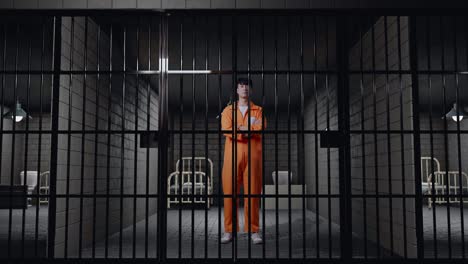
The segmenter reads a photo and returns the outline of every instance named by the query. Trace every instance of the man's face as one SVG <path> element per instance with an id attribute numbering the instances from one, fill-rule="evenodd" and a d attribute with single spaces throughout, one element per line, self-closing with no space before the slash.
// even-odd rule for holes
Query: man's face
<path id="1" fill-rule="evenodd" d="M 249 97 L 250 89 L 248 85 L 246 84 L 239 83 L 237 87 L 237 93 L 240 99 L 241 98 L 247 98 Z"/>

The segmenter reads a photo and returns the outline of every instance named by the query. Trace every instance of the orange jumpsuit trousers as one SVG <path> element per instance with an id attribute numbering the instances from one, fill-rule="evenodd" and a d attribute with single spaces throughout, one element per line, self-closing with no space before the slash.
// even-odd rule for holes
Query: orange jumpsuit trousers
<path id="1" fill-rule="evenodd" d="M 224 160 L 222 174 L 223 189 L 224 195 L 233 195 L 234 191 L 233 180 L 233 162 L 235 162 L 235 169 L 236 193 L 240 194 L 240 188 L 243 184 L 245 196 L 249 193 L 249 162 L 248 157 L 249 141 L 248 134 L 236 133 L 240 130 L 234 130 L 234 139 L 232 132 L 232 126 L 248 126 L 249 115 L 248 111 L 243 115 L 236 105 L 234 116 L 237 120 L 237 124 L 232 120 L 234 108 L 233 103 L 224 109 L 222 113 L 222 130 L 230 130 L 232 133 L 223 133 L 226 137 L 224 155 Z M 250 194 L 261 195 L 262 187 L 262 138 L 260 133 L 252 133 L 250 139 Z M 251 232 L 259 232 L 259 207 L 260 197 L 250 197 L 250 209 L 251 215 L 249 215 L 249 197 L 244 197 L 244 231 L 249 232 L 249 222 Z M 224 197 L 224 228 L 225 232 L 233 232 L 233 198 Z M 262 129 L 262 108 L 250 102 L 250 131 L 258 131 Z M 236 144 L 236 150 L 237 154 L 235 160 L 233 157 L 233 145 Z M 239 222 L 236 216 L 236 230 L 239 231 Z M 263 123 L 263 128 L 266 128 L 266 119 Z M 237 209 L 240 201 L 236 199 Z"/>

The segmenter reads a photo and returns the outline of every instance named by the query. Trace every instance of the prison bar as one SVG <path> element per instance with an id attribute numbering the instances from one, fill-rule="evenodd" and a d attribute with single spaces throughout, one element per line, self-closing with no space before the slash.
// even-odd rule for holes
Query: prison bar
<path id="1" fill-rule="evenodd" d="M 67 151 L 66 158 L 67 162 L 66 167 L 66 191 L 65 218 L 65 224 L 64 257 L 67 258 L 68 256 L 68 248 L 69 223 L 69 219 L 70 197 L 68 196 L 70 193 L 70 188 L 71 152 L 70 154 L 71 146 L 71 135 L 69 132 L 67 135 Z M 68 106 L 68 118 L 67 129 L 71 130 L 72 111 L 73 93 L 72 86 L 73 88 L 73 78 L 74 76 L 71 72 L 68 76 L 69 80 L 68 85 L 68 101 L 70 102 Z M 71 17 L 70 28 L 70 49 L 69 53 L 70 63 L 69 67 L 72 71 L 74 60 L 74 52 L 75 36 L 74 38 L 75 30 L 75 17 Z"/>
<path id="2" fill-rule="evenodd" d="M 251 226 L 251 217 L 252 213 L 251 204 L 251 179 L 252 175 L 251 170 L 251 161 L 252 157 L 251 150 L 251 142 L 252 141 L 248 140 L 248 151 L 247 158 L 248 162 L 247 166 L 248 174 L 248 188 L 247 192 L 248 202 L 248 212 L 244 210 L 244 214 L 248 213 L 248 219 L 247 217 L 248 223 L 248 238 L 250 238 L 252 233 Z M 250 55 L 251 43 L 251 19 L 249 15 L 247 18 L 247 77 L 250 81 L 250 69 L 251 59 Z M 247 115 L 249 120 L 247 124 L 248 129 L 247 130 L 247 135 L 250 140 L 251 136 L 251 124 L 250 119 L 251 121 L 251 116 L 250 107 L 251 101 L 250 90 L 249 95 L 247 103 L 248 107 Z M 248 240 L 248 259 L 251 259 L 251 242 L 252 241 Z M 245 204 L 244 207 L 245 209 Z"/>
<path id="3" fill-rule="evenodd" d="M 452 257 L 452 245 L 451 236 L 452 238 L 451 229 L 450 201 L 446 196 L 447 202 L 447 212 L 448 234 L 448 256 L 450 260 Z M 443 21 L 443 17 L 441 16 L 439 17 L 440 29 L 441 51 L 441 69 L 444 70 L 445 68 L 445 47 L 444 38 L 445 36 L 443 28 L 444 28 Z M 446 109 L 447 98 L 446 83 L 446 75 L 442 73 L 442 79 L 443 101 L 443 109 Z M 445 156 L 445 160 L 448 161 L 448 134 L 444 132 L 444 142 Z M 449 177 L 448 172 L 448 162 L 445 162 L 445 169 L 446 172 L 445 177 L 445 182 L 449 183 L 448 182 Z M 447 118 L 444 118 L 444 131 L 448 130 Z M 449 184 L 447 184 L 446 189 L 446 195 L 450 194 L 449 193 Z"/>
<path id="4" fill-rule="evenodd" d="M 278 65 L 278 20 L 275 16 L 274 21 L 274 72 L 275 70 L 274 77 L 274 102 L 275 124 L 275 131 L 279 130 L 278 129 L 278 93 L 278 79 L 277 75 Z M 276 234 L 275 232 L 276 237 L 275 244 L 276 259 L 279 259 L 279 214 L 278 210 L 279 206 L 279 202 L 278 197 L 275 197 L 275 228 Z M 275 162 L 276 182 L 280 182 L 278 180 L 279 173 L 278 172 L 278 135 L 279 134 L 275 133 L 275 148 L 274 152 L 275 158 Z M 278 184 L 275 184 L 275 193 L 278 194 L 279 190 Z"/>
<path id="5" fill-rule="evenodd" d="M 79 241 L 78 250 L 79 258 L 82 258 L 83 236 L 83 197 L 82 197 L 84 190 L 84 180 L 85 172 L 84 174 L 85 152 L 85 135 L 83 132 L 81 135 L 81 153 L 80 176 L 80 195 L 79 204 L 80 202 L 79 208 L 80 212 L 79 235 Z M 84 70 L 86 71 L 88 67 L 88 17 L 85 17 L 85 22 L 84 20 L 85 25 L 84 34 L 85 34 L 84 41 Z M 82 130 L 85 131 L 86 129 L 86 100 L 83 100 L 82 107 L 83 111 L 82 116 Z M 86 98 L 86 93 L 87 75 L 85 72 L 83 75 L 84 79 L 83 80 L 83 98 Z M 72 105 L 72 103 L 69 104 Z"/>
<path id="6" fill-rule="evenodd" d="M 180 101 L 179 113 L 180 117 L 179 120 L 179 129 L 183 129 L 183 76 L 181 75 L 179 76 L 180 82 Z M 182 258 L 182 208 L 180 205 L 179 210 L 179 219 L 178 250 L 178 259 Z M 183 35 L 184 37 L 183 19 L 181 19 L 180 26 L 180 69 L 182 72 L 183 66 Z M 180 155 L 179 159 L 182 159 L 183 155 L 182 145 L 182 134 L 179 134 L 179 155 Z M 181 190 L 179 194 L 182 194 L 182 179 L 179 183 L 178 190 Z M 182 202 L 182 196 L 180 195 L 178 196 L 179 202 Z"/>
<path id="7" fill-rule="evenodd" d="M 406 177 L 405 170 L 403 165 L 405 160 L 404 147 L 404 135 L 400 133 L 400 144 L 401 152 L 400 150 L 401 159 L 400 161 L 402 165 L 401 167 L 402 183 L 403 202 L 402 206 L 405 213 L 403 215 L 403 229 L 406 230 L 407 226 L 406 203 Z M 400 129 L 402 130 L 404 129 L 403 120 L 403 104 L 403 90 L 402 75 L 400 72 L 398 75 L 399 95 L 400 113 Z M 408 243 L 407 232 L 404 232 L 403 236 L 404 246 L 404 258 L 408 260 Z M 397 18 L 397 39 L 398 43 L 401 43 L 401 18 L 399 15 Z M 397 51 L 398 55 L 398 70 L 402 70 L 402 54 L 401 45 L 398 45 Z"/>
<path id="8" fill-rule="evenodd" d="M 385 83 L 386 103 L 385 101 L 386 107 L 386 114 L 387 136 L 387 148 L 388 176 L 389 194 L 392 195 L 392 170 L 391 147 L 391 136 L 389 132 L 390 128 L 390 104 L 389 77 L 388 72 L 385 75 Z M 393 222 L 393 199 L 389 197 L 389 215 L 390 221 L 389 226 L 390 224 L 390 246 L 391 256 L 395 255 L 394 254 L 394 245 Z M 385 53 L 385 69 L 387 72 L 389 69 L 389 65 L 388 42 L 388 18 L 386 15 L 384 18 L 384 33 L 385 49 L 384 47 Z M 402 120 L 399 121 L 402 122 Z"/>
<path id="9" fill-rule="evenodd" d="M 196 89 L 195 84 L 195 72 L 192 75 L 192 123 L 191 121 L 192 127 L 192 139 L 191 154 L 192 160 L 191 165 L 192 177 L 191 194 L 195 194 L 195 185 L 194 183 L 196 178 L 195 171 L 195 122 L 196 116 L 195 93 Z M 192 70 L 195 71 L 196 69 L 196 54 L 197 56 L 196 49 L 197 33 L 195 28 L 197 28 L 197 22 L 196 17 L 192 17 L 192 27 L 193 25 L 192 32 Z M 195 223 L 194 202 L 195 198 L 191 198 L 191 203 L 191 258 L 194 259 L 195 235 Z"/>
<path id="10" fill-rule="evenodd" d="M 459 196 L 460 202 L 460 209 L 461 231 L 462 253 L 462 258 L 465 258 L 466 254 L 465 243 L 464 212 L 463 214 L 464 209 L 463 198 Z M 461 145 L 460 124 L 461 123 L 457 122 L 457 138 L 458 164 L 459 182 L 462 183 L 462 172 Z M 455 73 L 456 93 L 457 112 L 459 112 L 460 108 L 459 76 L 459 75 Z M 457 58 L 458 54 L 457 41 L 457 34 L 454 34 L 453 42 L 454 44 L 454 60 L 455 70 L 459 69 L 458 68 L 458 62 Z M 456 22 L 457 18 L 455 16 L 453 19 L 453 25 L 456 33 L 458 28 Z M 463 184 L 460 184 L 459 195 L 463 194 Z M 468 42 L 468 38 L 466 41 Z"/>
<path id="11" fill-rule="evenodd" d="M 432 60 L 431 55 L 431 48 L 429 44 L 431 36 L 430 27 L 430 17 L 427 17 L 426 20 L 427 25 L 426 34 L 427 56 L 428 60 L 427 67 L 429 71 L 431 70 L 431 64 Z M 434 257 L 437 258 L 438 256 L 437 235 L 436 228 L 437 224 L 435 210 L 433 212 L 433 225 Z M 433 130 L 432 111 L 433 104 L 432 103 L 432 97 L 430 103 L 429 122 L 429 126 L 431 131 Z M 429 72 L 428 77 L 428 85 L 429 93 L 432 94 L 432 76 Z M 431 149 L 430 151 L 431 159 L 434 159 L 434 153 L 433 144 L 434 140 L 432 135 L 430 135 Z M 431 179 L 432 193 L 435 194 L 435 179 Z M 434 173 L 434 165 L 435 164 L 431 163 L 431 172 Z M 431 199 L 434 201 L 434 198 Z"/>
<path id="12" fill-rule="evenodd" d="M 39 104 L 39 125 L 38 130 L 42 132 L 43 121 L 43 103 L 42 99 L 43 97 L 44 79 L 44 75 L 42 74 L 40 75 L 39 96 L 40 97 Z M 41 45 L 40 66 L 40 70 L 43 72 L 44 68 L 45 38 L 45 28 L 46 18 L 44 17 L 41 23 Z M 35 230 L 34 256 L 37 257 L 39 256 L 38 248 L 39 232 L 39 206 L 36 206 Z M 41 156 L 42 146 L 42 133 L 38 134 L 38 151 L 37 153 L 39 158 Z M 37 183 L 40 179 L 39 176 L 41 169 L 41 164 L 38 158 L 37 167 Z M 36 200 L 39 205 L 39 196 L 40 192 L 37 192 Z"/>
<path id="13" fill-rule="evenodd" d="M 376 213 L 375 214 L 377 219 L 376 222 L 376 228 L 379 232 L 376 233 L 377 245 L 377 257 L 380 258 L 381 254 L 380 224 L 379 189 L 378 178 L 379 180 L 379 162 L 377 158 L 374 158 L 374 165 L 375 169 L 374 174 L 375 194 L 377 195 L 375 203 L 375 209 Z M 372 72 L 372 90 L 373 96 L 372 94 L 373 102 L 373 124 L 374 130 L 377 130 L 377 95 L 376 78 L 376 74 Z M 371 32 L 371 36 L 372 40 L 371 39 L 372 61 L 372 69 L 376 69 L 375 39 L 375 26 L 376 25 L 372 24 Z M 378 143 L 377 145 L 378 139 L 377 134 L 373 134 L 374 144 L 374 154 L 376 155 L 378 152 Z"/>
<path id="14" fill-rule="evenodd" d="M 12 230 L 12 215 L 13 213 L 12 204 L 10 201 L 9 211 L 9 216 L 8 243 L 8 257 L 11 257 L 11 252 Z M 16 38 L 15 61 L 14 59 L 15 70 L 19 69 L 18 68 L 18 64 L 19 42 L 19 38 Z M 10 180 L 10 184 L 12 187 L 14 180 L 14 176 L 13 178 L 14 172 L 14 160 L 12 157 L 11 161 Z M 18 75 L 16 73 L 15 76 L 13 92 L 13 97 L 16 98 L 17 96 L 18 79 Z M 14 148 L 16 136 L 14 133 L 12 136 L 12 145 L 11 154 L 13 158 L 15 154 L 15 148 Z M 16 25 L 16 35 L 19 36 L 20 28 L 20 24 Z M 16 125 L 17 124 L 13 123 L 12 128 L 13 131 L 17 130 L 16 129 Z M 9 194 L 10 194 L 9 199 L 12 200 L 12 196 L 13 194 L 11 188 Z M 13 116 L 16 120 L 16 111 L 13 115 Z"/>
<path id="15" fill-rule="evenodd" d="M 6 65 L 6 61 L 5 56 L 6 58 L 7 32 L 7 27 L 5 24 L 3 27 L 3 34 L 4 38 L 3 43 L 3 69 L 5 69 Z M 1 98 L 2 102 L 0 111 L 2 116 L 3 117 L 4 113 L 4 102 L 5 96 L 4 98 L 5 90 L 5 74 L 2 74 L 2 79 Z M 0 133 L 0 149 L 1 147 L 0 156 L 0 161 L 4 160 L 3 159 L 3 133 Z M 4 129 L 4 122 L 3 118 L 0 122 L 0 128 L 2 132 Z M 0 171 L 2 171 L 3 166 L 3 162 L 0 162 Z M 8 228 L 11 228 L 10 224 Z M 11 196 L 10 193 L 7 195 Z M 10 244 L 10 239 L 9 242 Z"/>
<path id="16" fill-rule="evenodd" d="M 111 138 L 111 133 L 110 131 L 107 134 L 107 143 L 108 141 L 107 149 L 107 154 L 106 165 L 107 169 L 106 174 L 106 195 L 107 193 L 106 202 L 106 213 L 105 218 L 106 224 L 105 241 L 105 258 L 108 258 L 109 250 L 109 226 L 107 223 L 109 223 L 109 217 L 110 213 L 109 208 L 110 204 L 109 200 L 110 188 L 110 156 L 111 150 L 110 146 Z M 112 86 L 113 52 L 114 45 L 113 24 L 110 24 L 109 43 L 109 72 L 110 70 L 109 78 L 108 97 L 112 99 L 112 94 L 113 88 Z M 112 104 L 108 103 L 107 112 L 107 129 L 109 130 L 111 129 L 111 105 Z"/>
<path id="17" fill-rule="evenodd" d="M 412 89 L 413 104 L 412 108 L 413 112 L 413 126 L 414 132 L 413 137 L 413 141 L 416 146 L 420 146 L 421 141 L 419 132 L 420 128 L 419 103 L 419 83 L 417 71 L 419 64 L 416 56 L 418 48 L 417 46 L 416 31 L 417 28 L 416 23 L 416 19 L 413 17 L 409 17 L 409 28 L 410 32 L 409 36 L 410 44 L 410 66 L 412 70 L 411 77 L 412 84 L 414 89 Z M 422 207 L 422 191 L 420 187 L 422 182 L 421 177 L 421 169 L 419 166 L 415 166 L 414 170 L 416 187 L 415 190 L 416 197 L 415 201 L 416 217 L 416 226 L 423 226 Z M 416 229 L 417 247 L 417 258 L 421 260 L 424 256 L 424 241 L 422 228 Z M 414 152 L 413 154 L 414 160 L 421 160 L 421 152 L 420 148 L 414 148 Z"/>
<path id="18" fill-rule="evenodd" d="M 262 109 L 265 105 L 265 77 L 263 73 L 265 66 L 265 19 L 266 18 L 262 17 L 261 21 L 262 27 L 261 26 L 262 33 L 261 31 L 262 37 L 261 41 L 262 47 L 261 57 L 262 59 L 261 66 L 262 72 L 261 76 L 262 94 Z M 263 140 L 265 137 L 265 124 L 263 121 L 265 117 L 265 113 L 266 112 L 262 111 L 262 127 L 261 131 L 262 141 L 262 150 L 265 149 L 265 141 Z M 265 232 L 266 234 L 265 225 L 265 205 L 262 208 L 262 225 L 264 229 L 264 232 L 262 232 L 262 238 L 265 242 Z M 262 192 L 265 193 L 265 172 L 266 171 L 262 170 Z M 266 247 L 264 243 L 262 246 L 262 258 L 266 258 Z M 266 167 L 265 166 L 265 154 L 263 150 L 262 153 L 262 168 Z M 265 204 L 265 196 L 262 196 L 262 204 Z"/>
<path id="19" fill-rule="evenodd" d="M 208 178 L 206 178 L 205 191 L 205 196 L 204 198 L 208 206 L 205 206 L 204 210 L 205 210 L 205 249 L 204 256 L 206 260 L 208 257 L 208 209 L 210 206 L 211 200 L 208 196 L 208 182 L 209 184 Z M 209 27 L 208 18 L 205 18 L 205 35 L 206 33 L 205 40 L 205 68 L 208 72 L 209 64 L 208 60 L 209 40 L 208 42 L 209 30 L 208 32 Z M 209 106 L 208 93 L 208 74 L 205 74 L 205 101 L 206 105 L 205 110 L 205 129 L 208 130 L 208 111 Z M 205 134 L 205 168 L 208 168 L 208 134 Z"/>
<path id="20" fill-rule="evenodd" d="M 93 171 L 94 175 L 93 184 L 93 217 L 92 246 L 92 250 L 91 254 L 92 258 L 96 258 L 96 237 L 97 215 L 97 196 L 96 198 L 97 192 L 97 180 L 98 164 L 97 166 L 98 158 L 98 144 L 95 144 L 94 149 L 95 154 L 94 157 L 94 166 Z M 99 73 L 100 67 L 100 54 L 101 27 L 99 24 L 97 30 L 96 45 L 97 49 L 96 54 L 96 69 Z M 99 127 L 98 115 L 98 111 L 96 111 L 94 116 L 95 120 L 95 129 L 97 130 Z M 96 105 L 99 106 L 100 100 L 100 96 L 98 88 L 96 91 Z M 96 77 L 96 87 L 98 87 L 100 83 L 101 79 L 101 75 L 98 73 Z M 96 132 L 94 136 L 95 143 L 98 141 L 99 136 Z"/>
<path id="21" fill-rule="evenodd" d="M 361 130 L 365 130 L 364 123 L 364 104 L 365 106 L 364 97 L 364 73 L 362 72 L 360 74 L 360 94 L 361 98 L 360 102 L 361 112 L 360 119 L 361 117 Z M 359 41 L 359 69 L 362 71 L 364 66 L 363 59 L 363 41 Z M 366 187 L 367 182 L 366 181 L 366 170 L 362 169 L 362 191 L 365 196 L 367 192 Z M 362 167 L 365 168 L 366 164 L 365 144 L 361 144 L 362 160 Z M 364 247 L 364 258 L 368 260 L 368 239 L 363 239 Z M 363 39 L 364 34 L 363 29 L 364 26 L 363 19 L 360 19 L 359 28 L 359 33 L 360 39 Z M 367 228 L 367 217 L 364 217 L 363 224 L 364 233 L 364 237 L 367 238 L 368 234 Z M 363 198 L 363 209 L 364 215 L 367 215 L 367 200 Z M 365 135 L 363 132 L 361 135 L 361 142 L 365 142 Z"/>
<path id="22" fill-rule="evenodd" d="M 22 226 L 21 233 L 22 231 L 21 238 L 21 256 L 23 256 L 24 258 L 25 252 L 25 236 L 26 214 L 26 208 L 23 207 L 22 212 Z M 26 100 L 26 112 L 30 112 L 30 98 L 31 80 L 31 76 L 29 73 L 27 76 L 27 83 L 26 87 L 27 91 Z M 28 148 L 29 134 L 25 134 L 25 144 L 24 163 L 25 171 L 27 171 L 27 166 Z M 28 71 L 31 67 L 31 61 L 32 45 L 32 41 L 31 38 L 28 42 L 28 58 L 27 63 Z M 29 131 L 29 119 L 26 115 L 26 131 Z M 24 172 L 23 182 L 27 183 L 26 178 L 27 174 L 25 173 Z M 38 175 L 36 178 L 40 177 Z"/>

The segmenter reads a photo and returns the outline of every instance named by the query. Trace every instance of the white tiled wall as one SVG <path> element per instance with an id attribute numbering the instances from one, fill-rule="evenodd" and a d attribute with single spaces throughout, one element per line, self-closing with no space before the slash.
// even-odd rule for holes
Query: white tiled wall
<path id="1" fill-rule="evenodd" d="M 82 149 L 83 134 L 70 134 L 70 140 L 67 134 L 60 134 L 58 138 L 57 194 L 79 194 L 81 190 L 80 184 L 83 182 L 83 193 L 92 194 L 95 187 L 97 194 L 105 194 L 108 186 L 110 194 L 121 194 L 121 189 L 126 194 L 133 194 L 135 189 L 138 194 L 146 193 L 146 186 L 150 186 L 150 192 L 155 194 L 157 186 L 154 162 L 157 158 L 152 151 L 149 162 L 146 158 L 147 149 L 140 148 L 138 140 L 134 134 L 112 134 L 109 139 L 105 134 L 99 134 L 96 141 L 95 134 L 85 134 L 84 139 L 84 149 Z M 85 83 L 83 75 L 73 75 L 72 83 L 69 82 L 70 75 L 62 75 L 60 83 L 59 129 L 68 130 L 70 124 L 72 130 L 108 130 L 109 121 L 111 130 L 121 130 L 123 121 L 127 130 L 135 130 L 135 111 L 138 111 L 138 130 L 146 130 L 146 105 L 150 99 L 150 129 L 156 129 L 158 117 L 158 99 L 154 90 L 148 97 L 146 92 L 147 82 L 140 78 L 138 86 L 135 78 L 127 77 L 125 95 L 121 95 L 123 79 L 117 80 L 119 87 L 113 87 L 111 96 L 108 92 L 109 82 L 103 75 L 98 85 L 96 75 L 88 75 Z M 120 199 L 109 198 L 109 222 L 106 223 L 106 199 L 98 199 L 96 206 L 96 223 L 93 223 L 93 199 L 84 199 L 83 212 L 80 212 L 80 199 L 70 199 L 68 211 L 65 199 L 57 199 L 56 257 L 64 256 L 65 248 L 65 235 L 68 228 L 68 256 L 78 255 L 78 242 L 80 222 L 83 224 L 83 247 L 91 244 L 94 224 L 96 225 L 96 238 L 101 239 L 105 237 L 106 226 L 109 230 L 109 235 L 120 230 L 120 223 L 124 228 L 133 222 L 133 199 L 124 199 L 122 209 L 120 205 Z M 69 69 L 71 42 L 73 42 L 73 70 L 84 70 L 84 36 L 85 18 L 75 16 L 73 34 L 71 34 L 71 19 L 64 16 L 62 28 L 62 69 Z M 97 44 L 97 24 L 89 18 L 88 27 L 88 69 L 96 68 Z M 137 221 L 141 220 L 145 213 L 142 199 L 138 199 L 136 214 Z M 100 52 L 100 67 L 105 68 L 108 61 L 108 53 Z M 103 30 L 100 40 L 102 47 L 108 47 L 109 38 Z M 148 161 L 150 165 L 150 182 L 146 182 L 146 165 Z M 151 215 L 156 209 L 156 201 L 152 199 L 149 206 Z M 68 225 L 65 221 L 67 211 L 69 215 Z M 122 221 L 119 214 L 124 211 Z M 85 114 L 85 124 L 83 124 L 83 114 Z M 100 119 L 96 128 L 96 118 Z M 96 162 L 97 172 L 93 172 Z M 80 214 L 84 215 L 82 220 L 80 220 Z M 96 187 L 94 181 L 95 177 L 97 182 Z M 87 103 L 83 109 L 83 102 Z M 133 185 L 136 177 L 137 183 Z M 139 104 L 136 110 L 137 100 Z M 135 160 L 135 150 L 137 155 Z"/>

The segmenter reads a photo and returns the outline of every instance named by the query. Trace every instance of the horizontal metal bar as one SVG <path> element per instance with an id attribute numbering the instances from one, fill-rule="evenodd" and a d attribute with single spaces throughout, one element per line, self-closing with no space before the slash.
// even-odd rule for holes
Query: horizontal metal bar
<path id="1" fill-rule="evenodd" d="M 355 257 L 351 259 L 331 258 L 295 258 L 291 259 L 287 258 L 272 258 L 258 259 L 252 258 L 250 259 L 237 257 L 235 261 L 231 258 L 223 258 L 219 259 L 213 258 L 196 258 L 192 259 L 188 258 L 168 258 L 163 262 L 158 261 L 156 258 L 119 258 L 98 258 L 92 259 L 93 263 L 130 263 L 149 263 L 153 264 L 158 263 L 180 263 L 184 261 L 190 261 L 190 263 L 216 263 L 231 264 L 238 263 L 242 264 L 246 263 L 253 264 L 260 263 L 277 264 L 289 264 L 293 262 L 299 264 L 310 264 L 312 260 L 314 264 L 343 264 L 347 263 L 358 264 L 393 264 L 403 260 L 405 264 L 439 264 L 441 263 L 466 264 L 466 260 L 454 258 L 441 258 L 433 259 L 425 258 L 423 259 L 394 257 L 388 258 L 374 258 L 370 257 L 364 258 Z M 56 258 L 48 260 L 34 259 L 11 259 L 6 263 L 89 263 L 90 258 L 76 258 L 70 259 Z"/>
<path id="2" fill-rule="evenodd" d="M 101 75 L 112 74 L 141 75 L 159 75 L 161 71 L 157 70 L 98 70 L 100 71 L 92 70 L 60 70 L 57 74 L 66 75 L 70 74 L 77 75 L 85 75 L 83 74 L 95 75 L 99 74 Z M 38 74 L 42 74 L 44 75 L 49 74 L 53 74 L 56 72 L 46 70 L 42 71 L 36 70 L 26 71 L 28 70 L 20 70 L 16 71 L 12 70 L 0 70 L 0 74 L 14 74 L 23 75 L 32 74 L 30 75 Z"/>
<path id="3" fill-rule="evenodd" d="M 157 133 L 159 130 L 83 130 L 58 130 L 57 134 L 139 134 L 144 132 Z M 319 134 L 325 131 L 323 130 L 277 130 L 249 131 L 238 131 L 237 134 L 263 134 Z M 413 134 L 417 131 L 409 130 L 352 130 L 348 133 L 353 134 Z M 198 130 L 168 130 L 168 134 L 206 134 L 230 133 L 233 131 L 227 130 L 207 130 L 202 129 Z M 3 130 L 2 134 L 50 134 L 55 132 L 49 130 Z M 448 131 L 440 130 L 420 130 L 420 134 L 468 134 L 468 130 L 446 130 Z"/>
<path id="4" fill-rule="evenodd" d="M 13 193 L 11 197 L 42 198 L 49 198 L 53 197 L 60 198 L 158 198 L 159 194 L 81 194 L 59 194 L 53 195 L 39 194 L 41 195 L 33 194 L 17 194 Z M 237 194 L 237 197 L 242 197 L 277 198 L 339 198 L 340 194 L 288 194 Z M 350 198 L 417 198 L 417 194 L 397 194 L 351 194 Z M 165 194 L 169 197 L 174 198 L 181 197 L 183 198 L 188 197 L 203 198 L 207 197 L 220 198 L 224 197 L 229 198 L 234 195 L 214 194 Z M 433 194 L 435 195 L 428 194 L 424 194 L 420 197 L 427 198 L 468 198 L 468 194 Z M 1 193 L 0 197 L 10 197 L 9 193 Z"/>
<path id="5" fill-rule="evenodd" d="M 168 74 L 220 74 L 220 72 L 215 72 L 211 70 L 167 70 Z"/>
<path id="6" fill-rule="evenodd" d="M 157 194 L 54 194 L 56 195 L 50 194 L 21 194 L 13 193 L 12 197 L 42 198 L 48 198 L 52 197 L 61 198 L 112 198 L 122 198 L 120 197 L 127 198 L 157 198 L 160 196 Z M 0 193 L 0 197 L 9 197 L 9 194 Z"/>
<path id="7" fill-rule="evenodd" d="M 175 69 L 173 70 L 168 70 L 167 73 L 175 75 L 182 74 L 201 74 L 224 75 L 237 73 L 238 74 L 250 74 L 257 75 L 264 74 L 268 75 L 281 74 L 291 74 L 293 75 L 308 74 L 331 75 L 338 74 L 338 71 L 330 69 L 331 70 L 276 70 L 278 71 L 270 70 L 236 70 L 238 71 L 230 70 L 185 70 Z M 77 74 L 75 75 L 88 74 L 92 75 L 95 74 L 107 74 L 148 75 L 160 75 L 160 70 L 98 70 L 100 71 L 92 70 L 59 70 L 58 74 Z M 410 70 L 349 70 L 349 75 L 360 74 L 405 74 L 410 75 L 412 71 Z M 415 73 L 421 75 L 456 75 L 454 74 L 463 75 L 468 75 L 468 71 L 442 70 L 416 70 Z M 33 75 L 42 74 L 52 74 L 56 73 L 52 70 L 0 70 L 0 74 L 12 74 L 25 75 L 29 74 Z"/>
<path id="8" fill-rule="evenodd" d="M 339 198 L 342 196 L 339 194 L 282 194 L 237 194 L 237 197 L 242 197 L 275 198 L 300 198 L 304 197 L 309 198 Z M 398 194 L 392 193 L 394 194 L 351 194 L 350 197 L 353 198 L 417 198 L 417 194 Z M 167 194 L 167 197 L 205 197 L 222 197 L 229 198 L 234 195 L 212 194 L 208 195 L 202 194 Z M 468 198 L 468 194 L 433 194 L 435 195 L 428 194 L 424 194 L 420 197 L 427 198 L 458 198 L 462 197 L 464 198 Z"/>
<path id="9" fill-rule="evenodd" d="M 0 9 L 0 15 L 5 16 L 10 15 L 15 15 L 56 16 L 60 17 L 65 16 L 91 16 L 106 17 L 119 15 L 129 17 L 137 15 L 146 15 L 151 16 L 157 14 L 184 15 L 192 15 L 217 16 L 224 15 L 228 16 L 237 15 L 253 15 L 274 16 L 279 15 L 286 16 L 309 15 L 315 15 L 323 17 L 342 15 L 364 15 L 381 16 L 385 15 L 389 16 L 430 15 L 466 15 L 461 4 L 450 6 L 441 2 L 438 6 L 414 8 L 403 7 L 383 8 L 370 8 L 362 7 L 358 8 L 351 6 L 347 8 L 321 8 L 299 9 L 295 8 L 281 9 L 276 8 L 274 9 L 245 9 L 243 8 L 235 9 L 230 8 L 222 9 L 150 9 L 152 10 L 131 8 L 101 10 L 97 9 L 46 9 L 42 10 L 32 9 L 14 9 L 8 8 Z"/>

